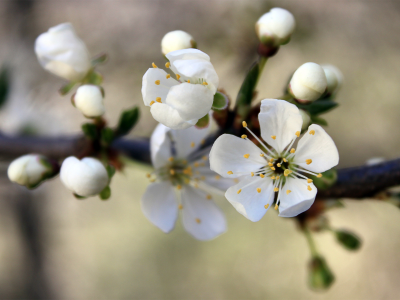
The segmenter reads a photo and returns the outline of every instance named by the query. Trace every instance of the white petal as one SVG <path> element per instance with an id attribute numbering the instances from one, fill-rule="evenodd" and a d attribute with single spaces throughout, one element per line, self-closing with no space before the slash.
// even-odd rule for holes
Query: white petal
<path id="1" fill-rule="evenodd" d="M 338 164 L 339 160 L 339 156 L 337 148 L 333 140 L 325 131 L 322 127 L 318 125 L 312 124 L 304 135 L 299 141 L 294 159 L 294 163 L 306 169 L 311 171 L 320 173 L 330 169 Z M 305 163 L 307 159 L 311 159 L 313 161 L 309 164 Z M 314 135 L 309 133 L 312 130 L 316 131 Z"/>
<path id="2" fill-rule="evenodd" d="M 170 62 L 172 66 L 176 60 L 189 60 L 198 59 L 208 61 L 210 61 L 210 57 L 205 53 L 197 49 L 193 49 L 192 48 L 188 49 L 184 49 L 170 52 L 169 53 L 165 55 Z"/>
<path id="3" fill-rule="evenodd" d="M 144 75 L 142 81 L 142 94 L 143 100 L 146 106 L 150 105 L 151 101 L 156 101 L 156 97 L 160 97 L 162 102 L 164 103 L 168 93 L 171 87 L 179 84 L 179 82 L 172 78 L 166 78 L 167 74 L 164 70 L 157 68 L 149 68 L 147 72 Z M 160 83 L 158 86 L 155 82 L 159 79 Z"/>
<path id="4" fill-rule="evenodd" d="M 206 87 L 202 85 L 198 84 L 183 83 L 178 85 L 171 88 L 167 96 L 165 103 L 169 105 L 173 108 L 177 110 L 181 118 L 186 121 L 194 119 L 199 119 L 205 116 L 211 109 L 213 101 L 213 93 Z"/>
<path id="5" fill-rule="evenodd" d="M 210 152 L 210 168 L 225 178 L 235 178 L 256 171 L 267 164 L 266 160 L 259 155 L 263 152 L 253 143 L 229 134 L 222 134 L 215 142 Z M 249 158 L 244 157 L 245 154 L 249 154 Z M 234 174 L 229 175 L 230 170 Z"/>
<path id="6" fill-rule="evenodd" d="M 309 209 L 314 202 L 317 193 L 317 189 L 313 183 L 307 183 L 306 179 L 292 178 L 288 178 L 282 190 L 280 199 L 279 212 L 279 216 L 284 217 L 293 217 Z M 311 187 L 311 191 L 307 189 L 309 185 Z M 292 191 L 287 195 L 287 190 Z"/>
<path id="7" fill-rule="evenodd" d="M 266 99 L 261 101 L 261 109 L 258 117 L 261 129 L 261 135 L 264 140 L 276 150 L 281 153 L 288 144 L 296 137 L 295 135 L 297 131 L 301 131 L 302 122 L 302 118 L 297 107 L 283 100 Z M 271 138 L 275 136 L 275 139 Z"/>
<path id="8" fill-rule="evenodd" d="M 238 180 L 237 178 L 232 179 L 228 178 L 224 178 L 220 176 L 216 173 L 205 167 L 195 169 L 199 171 L 199 176 L 200 178 L 204 178 L 204 182 L 205 184 L 225 193 L 227 189 L 236 184 Z M 240 180 L 241 176 L 239 179 Z"/>
<path id="9" fill-rule="evenodd" d="M 170 129 L 162 124 L 158 124 L 158 125 L 153 132 L 150 141 L 150 148 L 152 164 L 156 169 L 162 167 L 168 163 L 168 159 L 172 156 L 171 149 L 171 141 L 168 135 Z"/>
<path id="10" fill-rule="evenodd" d="M 252 177 L 248 176 L 237 184 L 229 188 L 226 193 L 225 196 L 230 203 L 235 207 L 237 211 L 250 220 L 256 222 L 260 220 L 268 209 L 272 206 L 274 200 L 273 181 L 269 177 L 262 178 L 258 176 Z M 257 192 L 257 188 L 261 188 L 261 192 Z M 239 194 L 237 192 L 241 190 Z"/>
<path id="11" fill-rule="evenodd" d="M 178 214 L 178 207 L 174 189 L 172 185 L 168 182 L 162 182 L 158 183 L 153 183 L 148 186 L 146 191 L 141 200 L 142 210 L 145 216 L 156 226 L 166 233 L 170 232 L 174 227 Z"/>
<path id="12" fill-rule="evenodd" d="M 178 111 L 166 104 L 162 103 L 155 102 L 151 107 L 150 111 L 154 119 L 168 127 L 172 129 L 185 129 L 190 127 L 197 123 L 197 120 L 193 120 L 187 121 L 183 120 L 179 115 Z"/>
<path id="13" fill-rule="evenodd" d="M 184 229 L 199 240 L 208 240 L 212 239 L 226 231 L 226 221 L 222 212 L 213 201 L 207 199 L 207 195 L 204 191 L 185 185 L 182 190 L 182 195 L 181 193 L 183 207 L 182 212 L 182 218 Z"/>

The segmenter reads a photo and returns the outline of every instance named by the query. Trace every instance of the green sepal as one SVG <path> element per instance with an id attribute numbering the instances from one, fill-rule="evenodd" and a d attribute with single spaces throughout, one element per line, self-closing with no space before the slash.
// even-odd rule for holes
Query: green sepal
<path id="1" fill-rule="evenodd" d="M 335 230 L 335 235 L 337 240 L 342 246 L 348 250 L 353 251 L 357 250 L 360 248 L 361 244 L 361 240 L 358 236 L 351 232 L 346 230 Z"/>
<path id="2" fill-rule="evenodd" d="M 209 114 L 206 114 L 205 116 L 198 120 L 198 121 L 195 126 L 200 129 L 204 128 L 208 126 L 210 121 Z"/>
<path id="3" fill-rule="evenodd" d="M 304 109 L 305 110 L 309 112 L 311 116 L 317 115 L 328 112 L 330 110 L 338 106 L 338 103 L 328 99 L 324 99 L 322 100 L 318 100 L 313 102 L 309 104 L 301 104 L 297 103 L 298 108 Z"/>
<path id="4" fill-rule="evenodd" d="M 324 172 L 323 171 L 321 179 L 316 176 L 310 176 L 310 177 L 313 181 L 314 185 L 319 189 L 321 190 L 325 190 L 332 186 L 336 183 L 337 179 L 337 172 L 335 169 L 331 169 L 329 170 Z"/>
<path id="5" fill-rule="evenodd" d="M 140 116 L 140 113 L 139 108 L 135 106 L 135 107 L 129 110 L 127 110 L 123 111 L 120 117 L 118 125 L 116 131 L 116 135 L 121 136 L 128 134 L 134 127 L 138 121 Z"/>
<path id="6" fill-rule="evenodd" d="M 107 186 L 107 187 L 103 189 L 101 193 L 99 195 L 100 199 L 103 200 L 108 200 L 111 196 L 111 190 L 109 186 Z"/>
<path id="7" fill-rule="evenodd" d="M 0 72 L 0 107 L 1 107 L 5 104 L 9 91 L 10 82 L 9 79 L 9 72 L 7 68 L 5 67 L 3 67 Z"/>
<path id="8" fill-rule="evenodd" d="M 326 120 L 320 117 L 318 117 L 314 115 L 310 117 L 311 121 L 313 124 L 317 124 L 323 126 L 327 126 L 328 124 Z"/>
<path id="9" fill-rule="evenodd" d="M 101 130 L 101 144 L 105 146 L 108 146 L 113 142 L 114 138 L 114 132 L 111 128 L 107 127 L 106 127 Z"/>
<path id="10" fill-rule="evenodd" d="M 81 127 L 84 134 L 88 139 L 95 140 L 98 138 L 98 133 L 96 125 L 91 123 L 86 123 L 81 126 Z"/>
<path id="11" fill-rule="evenodd" d="M 309 264 L 309 284 L 312 289 L 317 290 L 325 290 L 329 288 L 335 280 L 335 277 L 328 266 L 324 258 L 319 256 L 314 256 Z"/>
<path id="12" fill-rule="evenodd" d="M 83 200 L 87 198 L 88 197 L 78 195 L 78 194 L 73 193 L 74 197 L 79 200 Z"/>
<path id="13" fill-rule="evenodd" d="M 87 84 L 91 84 L 100 86 L 102 84 L 103 80 L 103 76 L 99 73 L 93 70 L 87 75 L 83 83 Z"/>
<path id="14" fill-rule="evenodd" d="M 116 169 L 111 165 L 107 165 L 106 168 L 108 175 L 109 179 L 111 180 L 111 179 L 114 175 L 116 171 Z"/>
<path id="15" fill-rule="evenodd" d="M 223 109 L 227 108 L 228 104 L 228 100 L 227 96 L 222 93 L 218 92 L 215 93 L 212 108 L 214 110 L 223 110 Z"/>
<path id="16" fill-rule="evenodd" d="M 59 93 L 63 96 L 67 94 L 73 89 L 76 84 L 76 82 L 70 82 L 60 88 L 59 91 Z"/>
<path id="17" fill-rule="evenodd" d="M 105 63 L 108 59 L 108 55 L 106 53 L 102 53 L 98 55 L 97 55 L 93 58 L 91 62 L 92 66 L 96 66 L 96 65 Z"/>

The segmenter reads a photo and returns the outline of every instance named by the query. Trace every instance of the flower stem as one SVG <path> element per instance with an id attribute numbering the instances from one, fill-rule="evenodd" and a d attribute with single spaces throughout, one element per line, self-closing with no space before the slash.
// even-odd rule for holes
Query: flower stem
<path id="1" fill-rule="evenodd" d="M 313 257 L 317 257 L 318 256 L 318 252 L 312 236 L 310 230 L 306 227 L 304 227 L 303 231 L 307 240 L 310 250 L 311 253 Z"/>

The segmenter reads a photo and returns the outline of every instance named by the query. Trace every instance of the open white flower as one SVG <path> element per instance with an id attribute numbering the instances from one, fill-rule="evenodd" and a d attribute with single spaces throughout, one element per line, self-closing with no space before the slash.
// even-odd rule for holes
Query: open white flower
<path id="1" fill-rule="evenodd" d="M 209 169 L 208 152 L 197 151 L 210 129 L 198 129 L 194 127 L 183 130 L 172 130 L 159 123 L 151 138 L 151 159 L 155 170 L 153 174 L 147 174 L 151 182 L 142 198 L 142 210 L 146 217 L 155 225 L 167 233 L 173 229 L 178 216 L 178 211 L 181 211 L 183 226 L 191 235 L 200 240 L 210 240 L 226 231 L 226 222 L 223 214 L 213 201 L 211 195 L 201 188 L 205 186 L 225 190 L 235 182 L 231 179 L 223 179 Z"/>
<path id="2" fill-rule="evenodd" d="M 196 43 L 192 36 L 188 33 L 184 31 L 180 30 L 176 30 L 174 31 L 168 32 L 163 38 L 161 42 L 161 46 L 162 52 L 165 55 L 173 51 L 191 48 L 196 48 Z"/>
<path id="3" fill-rule="evenodd" d="M 70 190 L 77 195 L 85 197 L 97 195 L 108 185 L 109 179 L 107 171 L 103 164 L 97 159 L 89 157 L 86 157 L 80 160 L 72 156 L 65 159 L 61 167 L 60 174 L 61 182 Z"/>
<path id="4" fill-rule="evenodd" d="M 73 27 L 70 23 L 63 23 L 50 28 L 47 32 L 43 33 L 36 39 L 35 46 L 35 51 L 40 63 L 44 69 L 58 76 L 71 81 L 78 81 L 84 78 L 91 67 L 91 60 L 90 55 L 83 41 L 77 36 Z"/>
<path id="5" fill-rule="evenodd" d="M 101 116 L 105 113 L 105 109 L 103 101 L 103 95 L 102 91 L 99 86 L 87 84 L 81 86 L 77 89 L 76 93 L 73 98 L 74 103 L 77 108 L 87 117 L 92 118 Z"/>
<path id="6" fill-rule="evenodd" d="M 292 147 L 297 137 L 299 137 L 302 125 L 302 118 L 297 107 L 283 100 L 266 99 L 261 102 L 261 110 L 259 114 L 259 119 L 262 137 L 271 147 L 267 146 L 247 128 L 247 124 L 243 121 L 243 126 L 249 131 L 262 147 L 262 149 L 258 147 L 244 135 L 240 138 L 226 134 L 219 137 L 214 144 L 210 153 L 210 168 L 225 178 L 234 178 L 245 176 L 238 184 L 229 188 L 225 195 L 228 200 L 239 212 L 252 221 L 259 221 L 265 213 L 272 206 L 277 192 L 275 209 L 279 208 L 279 215 L 285 217 L 293 217 L 310 208 L 315 199 L 317 189 L 306 175 L 322 176 L 319 172 L 323 172 L 338 164 L 339 158 L 337 149 L 333 141 L 323 128 L 314 124 L 309 126 L 308 130 L 299 141 L 296 149 Z"/>
<path id="7" fill-rule="evenodd" d="M 168 53 L 166 56 L 170 61 L 166 63 L 166 67 L 171 69 L 176 75 L 177 80 L 173 79 L 170 74 L 159 68 L 153 62 L 153 68 L 148 69 L 143 77 L 142 86 L 142 93 L 144 104 L 151 107 L 152 116 L 159 122 L 172 129 L 184 129 L 195 125 L 199 119 L 205 116 L 211 109 L 214 95 L 217 90 L 219 79 L 216 73 L 208 55 L 197 49 L 185 49 Z"/>

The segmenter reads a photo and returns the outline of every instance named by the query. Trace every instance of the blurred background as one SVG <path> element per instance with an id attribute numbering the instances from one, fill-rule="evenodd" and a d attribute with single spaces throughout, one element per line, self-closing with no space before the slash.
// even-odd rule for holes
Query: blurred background
<path id="1" fill-rule="evenodd" d="M 327 212 L 333 228 L 349 228 L 363 238 L 363 246 L 358 252 L 348 252 L 337 244 L 330 233 L 315 234 L 317 246 L 336 276 L 335 284 L 326 292 L 313 293 L 307 286 L 307 265 L 310 255 L 305 238 L 298 230 L 294 221 L 277 217 L 272 210 L 259 222 L 252 223 L 237 213 L 222 196 L 216 197 L 217 202 L 227 215 L 229 231 L 213 241 L 199 242 L 186 233 L 179 222 L 173 232 L 167 235 L 152 225 L 141 213 L 140 198 L 146 189 L 149 166 L 133 162 L 114 178 L 112 183 L 113 197 L 106 203 L 94 198 L 83 201 L 76 200 L 56 178 L 32 192 L 8 182 L 6 171 L 9 161 L 2 158 L 0 182 L 0 299 L 398 299 L 400 274 L 400 212 L 396 207 L 374 200 L 358 201 L 345 198 L 345 207 Z M 254 30 L 254 24 L 260 16 L 274 6 L 284 7 L 294 14 L 297 24 L 292 40 L 269 61 L 259 84 L 259 98 L 279 97 L 291 73 L 306 61 L 335 64 L 344 74 L 344 84 L 338 95 L 339 108 L 326 115 L 329 125 L 327 129 L 340 150 L 340 167 L 360 165 L 372 157 L 394 158 L 399 156 L 400 95 L 400 1 L 324 1 L 316 0 L 290 1 L 202 0 L 198 1 L 170 0 L 108 0 L 78 1 L 2 0 L 0 4 L 0 64 L 10 67 L 12 83 L 9 100 L 0 112 L 0 130 L 7 134 L 33 133 L 42 136 L 76 135 L 85 120 L 79 111 L 71 106 L 69 96 L 61 97 L 57 92 L 64 82 L 43 70 L 37 61 L 33 48 L 35 38 L 50 27 L 63 22 L 71 22 L 94 56 L 105 51 L 110 57 L 108 63 L 98 69 L 104 76 L 106 115 L 111 124 L 115 124 L 122 110 L 140 104 L 142 118 L 130 136 L 149 136 L 156 125 L 147 108 L 143 106 L 140 90 L 142 76 L 153 61 L 161 66 L 164 61 L 160 51 L 160 40 L 167 31 L 179 29 L 187 31 L 196 39 L 199 48 L 209 54 L 220 78 L 220 84 L 233 99 L 250 65 L 256 58 L 257 39 Z"/>

